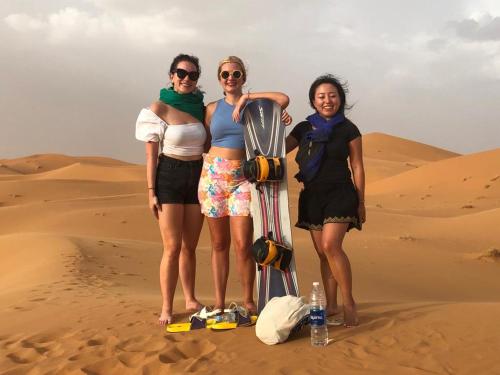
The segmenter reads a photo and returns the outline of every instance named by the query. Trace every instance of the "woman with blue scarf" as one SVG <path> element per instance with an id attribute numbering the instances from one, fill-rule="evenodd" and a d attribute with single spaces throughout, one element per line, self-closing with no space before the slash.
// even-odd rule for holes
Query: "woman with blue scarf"
<path id="1" fill-rule="evenodd" d="M 352 274 L 349 260 L 343 249 L 343 240 L 347 231 L 353 228 L 361 229 L 361 225 L 367 219 L 364 200 L 365 180 L 363 163 L 361 134 L 356 126 L 343 115 L 346 104 L 346 89 L 333 75 L 325 75 L 317 78 L 310 87 L 309 99 L 315 113 L 307 117 L 307 121 L 297 124 L 286 140 L 288 153 L 299 146 L 296 159 L 299 165 L 299 172 L 295 177 L 305 185 L 299 196 L 299 210 L 297 227 L 309 230 L 316 251 L 320 259 L 320 266 L 327 302 L 327 314 L 332 316 L 338 313 L 337 300 L 337 285 L 341 292 L 343 304 L 343 322 L 346 327 L 356 326 L 358 322 L 357 309 L 352 293 Z M 349 158 L 350 170 L 347 162 Z"/>
<path id="2" fill-rule="evenodd" d="M 202 164 L 202 155 L 207 137 L 203 122 L 205 110 L 202 93 L 198 89 L 197 84 L 200 74 L 199 58 L 181 53 L 172 60 L 169 72 L 171 87 L 161 89 L 159 98 L 148 108 L 142 109 L 136 122 L 136 139 L 146 142 L 146 159 L 147 187 L 150 210 L 158 222 L 163 243 L 163 254 L 160 265 L 160 285 L 162 297 L 162 307 L 159 319 L 161 326 L 173 322 L 173 302 L 177 281 L 180 276 L 184 295 L 186 310 L 193 312 L 199 310 L 202 306 L 195 297 L 196 249 L 203 222 L 197 192 Z"/>

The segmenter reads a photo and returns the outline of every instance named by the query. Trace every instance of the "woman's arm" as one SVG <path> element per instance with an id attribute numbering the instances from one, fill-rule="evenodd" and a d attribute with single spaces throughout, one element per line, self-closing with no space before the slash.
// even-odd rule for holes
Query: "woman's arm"
<path id="1" fill-rule="evenodd" d="M 359 205 L 358 209 L 358 213 L 362 222 L 366 222 L 365 195 L 365 175 L 363 162 L 362 147 L 362 140 L 360 136 L 349 142 L 349 156 L 350 164 L 353 175 L 354 184 L 358 195 Z"/>
<path id="2" fill-rule="evenodd" d="M 210 148 L 211 144 L 211 136 L 210 129 L 211 119 L 216 107 L 217 103 L 218 102 L 210 102 L 206 107 L 204 123 L 205 128 L 207 137 L 206 138 L 204 149 L 205 152 L 208 152 Z"/>
<path id="3" fill-rule="evenodd" d="M 288 135 L 285 140 L 286 152 L 287 154 L 295 149 L 299 144 L 298 140 L 294 137 L 292 135 Z"/>
<path id="4" fill-rule="evenodd" d="M 276 102 L 280 105 L 283 110 L 288 106 L 289 102 L 289 98 L 286 94 L 279 92 L 263 92 L 249 93 L 251 92 L 242 95 L 236 104 L 233 112 L 232 117 L 235 122 L 239 122 L 240 118 L 240 112 L 242 108 L 243 108 L 247 101 L 251 100 L 264 99 L 268 99 L 272 100 Z"/>
<path id="5" fill-rule="evenodd" d="M 156 173 L 158 161 L 159 142 L 146 142 L 146 168 L 148 195 L 149 207 L 156 219 L 158 219 L 158 211 L 161 211 L 161 206 L 158 202 L 155 190 Z"/>

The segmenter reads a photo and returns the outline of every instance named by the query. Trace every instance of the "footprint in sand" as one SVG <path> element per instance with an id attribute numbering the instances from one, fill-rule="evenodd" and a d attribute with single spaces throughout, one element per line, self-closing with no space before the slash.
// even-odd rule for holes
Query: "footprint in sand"
<path id="1" fill-rule="evenodd" d="M 500 177 L 500 175 L 498 175 L 493 178 L 489 180 L 492 182 L 493 182 L 499 179 Z"/>
<path id="2" fill-rule="evenodd" d="M 174 345 L 167 340 L 165 340 L 164 337 L 149 335 L 142 336 L 136 336 L 126 340 L 119 342 L 116 346 L 116 348 L 124 352 L 149 352 L 156 351 L 156 352 L 170 348 Z"/>
<path id="3" fill-rule="evenodd" d="M 40 302 L 45 301 L 48 299 L 46 298 L 35 298 L 28 301 L 31 302 Z"/>
<path id="4" fill-rule="evenodd" d="M 169 370 L 183 372 L 196 372 L 200 370 L 206 369 L 207 364 L 206 359 L 210 358 L 210 362 L 220 362 L 220 357 L 216 356 L 216 346 L 208 340 L 202 340 L 200 341 L 194 340 L 176 343 L 173 347 L 162 351 L 158 356 L 159 363 L 155 365 L 161 364 L 163 369 L 166 365 Z"/>
<path id="5" fill-rule="evenodd" d="M 475 208 L 475 206 L 468 204 L 470 205 L 465 205 L 460 208 L 464 209 L 470 209 Z"/>
<path id="6" fill-rule="evenodd" d="M 410 235 L 403 235 L 399 237 L 400 240 L 407 241 L 415 241 L 416 239 L 416 238 Z"/>
<path id="7" fill-rule="evenodd" d="M 17 364 L 24 364 L 31 363 L 37 360 L 40 356 L 40 355 L 35 349 L 31 348 L 21 348 L 12 353 L 7 354 L 6 357 L 10 359 L 13 362 Z"/>

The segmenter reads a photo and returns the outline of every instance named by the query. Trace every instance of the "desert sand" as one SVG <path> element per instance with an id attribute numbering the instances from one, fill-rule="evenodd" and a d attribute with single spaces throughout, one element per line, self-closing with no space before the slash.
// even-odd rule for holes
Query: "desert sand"
<path id="1" fill-rule="evenodd" d="M 355 296 L 359 306 L 360 325 L 355 328 L 329 327 L 332 342 L 325 348 L 311 348 L 307 327 L 282 345 L 268 346 L 257 340 L 253 326 L 222 332 L 203 330 L 178 334 L 168 334 L 156 323 L 161 303 L 158 281 L 158 268 L 162 249 L 157 224 L 147 208 L 145 166 L 99 157 L 77 157 L 49 154 L 0 161 L 0 374 L 174 374 L 189 373 L 212 374 L 236 373 L 243 374 L 500 374 L 498 351 L 500 345 L 500 149 L 464 155 L 380 133 L 364 135 L 364 150 L 367 179 L 366 198 L 368 213 L 363 231 L 350 231 L 344 244 L 353 268 Z M 309 294 L 312 281 L 320 280 L 318 262 L 306 231 L 294 229 L 293 234 L 300 288 L 303 295 Z M 209 235 L 205 225 L 197 252 L 197 297 L 207 305 L 213 303 Z M 292 221 L 297 217 L 297 199 L 300 186 L 292 177 L 297 168 L 289 155 L 290 207 Z M 240 300 L 240 287 L 233 263 L 230 276 L 227 302 Z M 179 285 L 176 297 L 176 318 L 180 321 L 187 318 Z"/>

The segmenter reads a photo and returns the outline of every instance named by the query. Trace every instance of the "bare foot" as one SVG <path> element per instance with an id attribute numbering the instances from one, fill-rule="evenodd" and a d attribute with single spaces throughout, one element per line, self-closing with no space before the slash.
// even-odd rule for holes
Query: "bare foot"
<path id="1" fill-rule="evenodd" d="M 200 303 L 200 302 L 195 299 L 194 300 L 188 301 L 186 301 L 185 307 L 188 312 L 196 312 L 200 310 L 205 306 Z"/>
<path id="2" fill-rule="evenodd" d="M 162 312 L 158 320 L 159 325 L 165 326 L 164 325 L 172 323 L 173 319 L 173 315 L 165 312 Z"/>
<path id="3" fill-rule="evenodd" d="M 164 307 L 166 306 L 162 306 L 162 310 L 160 316 L 158 320 L 158 323 L 163 326 L 167 324 L 169 324 L 173 322 L 173 317 L 172 310 L 167 308 Z"/>
<path id="4" fill-rule="evenodd" d="M 244 303 L 244 307 L 246 308 L 250 315 L 256 315 L 257 313 L 257 308 L 254 302 L 252 301 Z"/>
<path id="5" fill-rule="evenodd" d="M 331 308 L 327 308 L 326 312 L 326 316 L 329 317 L 339 314 L 341 311 L 338 306 L 335 306 Z"/>
<path id="6" fill-rule="evenodd" d="M 351 305 L 344 305 L 343 310 L 344 308 L 344 326 L 347 328 L 356 327 L 359 323 L 359 322 L 357 314 L 357 309 L 355 304 Z"/>

